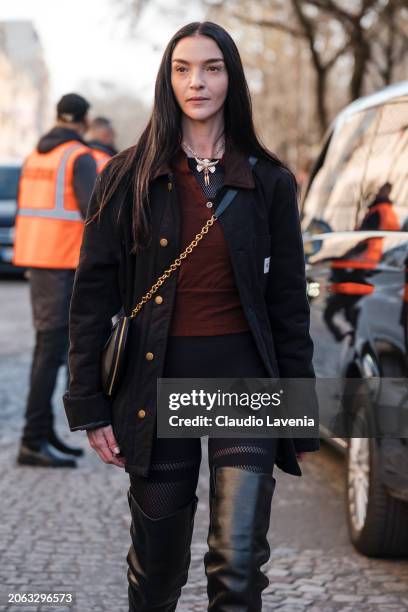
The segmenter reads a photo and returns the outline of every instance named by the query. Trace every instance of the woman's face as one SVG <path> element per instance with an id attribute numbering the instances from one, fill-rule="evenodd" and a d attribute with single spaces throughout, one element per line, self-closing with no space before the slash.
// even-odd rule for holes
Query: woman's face
<path id="1" fill-rule="evenodd" d="M 223 107 L 226 98 L 228 86 L 228 76 L 222 53 L 215 41 L 209 37 L 200 35 L 182 38 L 173 49 L 172 60 L 171 80 L 174 93 L 178 103 L 183 113 L 192 120 L 205 121 L 219 112 Z"/>

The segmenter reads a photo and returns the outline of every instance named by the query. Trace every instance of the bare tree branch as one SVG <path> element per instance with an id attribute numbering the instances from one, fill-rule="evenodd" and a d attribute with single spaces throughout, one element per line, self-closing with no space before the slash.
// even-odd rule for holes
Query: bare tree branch
<path id="1" fill-rule="evenodd" d="M 378 3 L 378 0 L 363 0 L 360 12 L 356 13 L 348 11 L 341 7 L 332 0 L 307 0 L 307 3 L 328 13 L 337 17 L 341 20 L 343 19 L 350 23 L 354 27 L 359 23 L 369 10 L 373 10 Z"/>
<path id="2" fill-rule="evenodd" d="M 289 34 L 295 37 L 302 37 L 305 35 L 301 30 L 293 28 L 279 21 L 267 19 L 255 19 L 239 13 L 234 12 L 232 16 L 249 25 L 255 25 L 261 27 L 271 28 L 279 30 Z"/>

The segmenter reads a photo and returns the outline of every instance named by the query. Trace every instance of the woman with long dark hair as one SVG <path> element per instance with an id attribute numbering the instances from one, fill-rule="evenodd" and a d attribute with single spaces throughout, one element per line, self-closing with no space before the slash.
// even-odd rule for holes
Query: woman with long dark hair
<path id="1" fill-rule="evenodd" d="M 188 24 L 175 34 L 165 50 L 157 78 L 152 116 L 137 144 L 113 158 L 99 178 L 91 200 L 71 306 L 70 331 L 70 389 L 63 398 L 71 430 L 86 429 L 91 446 L 104 462 L 124 468 L 130 474 L 131 546 L 128 556 L 129 606 L 132 611 L 169 612 L 175 610 L 181 589 L 187 580 L 201 453 L 201 438 L 157 438 L 156 378 L 229 378 L 314 377 L 302 241 L 300 230 L 295 181 L 290 171 L 258 141 L 253 124 L 250 97 L 239 53 L 227 31 L 212 22 Z M 261 593 L 269 581 L 259 568 L 270 558 L 267 537 L 275 480 L 273 473 L 274 464 L 290 474 L 302 475 L 297 460 L 303 451 L 318 450 L 318 439 L 208 438 L 210 478 L 210 515 L 207 552 L 204 557 L 210 610 L 261 611 Z M 143 307 L 131 323 L 125 369 L 121 384 L 113 399 L 102 391 L 99 356 L 110 331 L 111 318 L 122 309 L 129 314 L 142 299 Z M 145 293 L 184 250 L 180 266 L 145 300 Z"/>

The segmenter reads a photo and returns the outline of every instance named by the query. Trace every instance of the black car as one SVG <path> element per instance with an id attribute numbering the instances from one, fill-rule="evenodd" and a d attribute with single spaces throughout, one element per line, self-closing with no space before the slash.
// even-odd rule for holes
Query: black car
<path id="1" fill-rule="evenodd" d="M 359 551 L 370 556 L 408 556 L 408 221 L 408 82 L 403 82 L 352 103 L 336 118 L 312 171 L 301 207 L 311 316 L 311 332 L 315 347 L 314 362 L 317 378 L 333 380 L 333 394 L 343 385 L 340 399 L 341 411 L 335 414 L 336 401 L 321 404 L 321 436 L 346 454 L 346 509 L 351 540 Z"/>
<path id="2" fill-rule="evenodd" d="M 17 195 L 19 178 L 21 170 L 21 164 L 17 162 L 0 162 L 0 273 L 21 273 L 23 269 L 14 267 L 12 263 L 14 243 L 14 229 L 17 204 Z"/>

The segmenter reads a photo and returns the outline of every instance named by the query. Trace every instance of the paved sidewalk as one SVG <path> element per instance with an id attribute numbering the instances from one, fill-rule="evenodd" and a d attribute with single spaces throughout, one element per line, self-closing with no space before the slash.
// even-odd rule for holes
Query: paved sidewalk
<path id="1" fill-rule="evenodd" d="M 0 281 L 1 304 L 0 333 L 3 341 L 0 350 L 0 502 L 1 506 L 0 537 L 0 592 L 74 591 L 77 603 L 72 607 L 0 606 L 3 610 L 74 610 L 78 612 L 127 612 L 126 554 L 129 544 L 129 513 L 126 496 L 128 478 L 120 469 L 102 464 L 90 449 L 77 470 L 51 470 L 17 467 L 15 461 L 27 387 L 32 337 L 26 284 Z M 271 558 L 266 567 L 271 582 L 264 595 L 264 610 L 286 612 L 380 612 L 408 610 L 408 562 L 375 560 L 359 556 L 349 544 L 345 527 L 341 459 L 330 449 L 323 447 L 321 452 L 308 455 L 303 465 L 304 477 L 296 478 L 276 470 L 277 485 L 273 502 L 270 534 Z M 182 612 L 204 612 L 206 608 L 206 585 L 202 559 L 205 552 L 208 521 L 208 475 L 205 440 L 198 494 L 200 499 L 196 519 L 189 581 L 183 592 L 178 608 Z M 88 446 L 84 432 L 73 434 L 68 433 L 60 399 L 63 382 L 63 375 L 55 397 L 58 408 L 57 424 L 61 435 L 71 442 Z"/>

